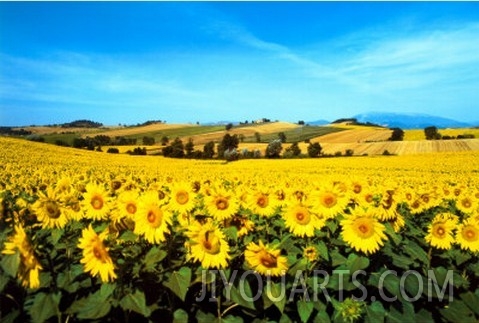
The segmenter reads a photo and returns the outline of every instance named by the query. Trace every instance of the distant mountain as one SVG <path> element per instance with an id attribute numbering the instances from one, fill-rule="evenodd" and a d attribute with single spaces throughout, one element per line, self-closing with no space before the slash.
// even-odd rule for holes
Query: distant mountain
<path id="1" fill-rule="evenodd" d="M 304 123 L 310 125 L 314 126 L 318 126 L 331 124 L 330 123 L 330 121 L 326 120 L 316 120 L 314 121 L 309 121 Z"/>
<path id="2" fill-rule="evenodd" d="M 435 126 L 438 128 L 457 128 L 474 126 L 475 124 L 463 122 L 447 118 L 424 114 L 403 114 L 379 112 L 368 112 L 370 113 L 365 113 L 354 116 L 359 122 L 369 122 L 392 128 L 397 127 L 404 129 L 422 129 L 429 126 Z"/>

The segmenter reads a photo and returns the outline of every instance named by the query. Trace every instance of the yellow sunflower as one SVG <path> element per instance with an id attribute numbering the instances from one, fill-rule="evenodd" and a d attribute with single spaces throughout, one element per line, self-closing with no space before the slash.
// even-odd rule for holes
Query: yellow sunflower
<path id="1" fill-rule="evenodd" d="M 318 259 L 319 257 L 318 251 L 317 250 L 314 246 L 310 246 L 303 249 L 303 256 L 311 262 L 312 262 Z"/>
<path id="2" fill-rule="evenodd" d="M 107 219 L 109 215 L 110 209 L 110 200 L 107 192 L 103 186 L 92 183 L 88 183 L 85 188 L 86 191 L 83 195 L 83 200 L 81 206 L 85 213 L 85 217 L 90 219 L 97 220 Z"/>
<path id="3" fill-rule="evenodd" d="M 135 224 L 134 233 L 145 236 L 146 240 L 152 243 L 159 243 L 166 240 L 165 235 L 170 232 L 168 227 L 171 223 L 172 214 L 161 202 L 158 197 L 158 193 L 155 191 L 149 191 L 140 197 L 139 207 L 135 214 Z"/>
<path id="4" fill-rule="evenodd" d="M 22 226 L 18 225 L 15 228 L 15 233 L 4 245 L 4 249 L 2 250 L 2 254 L 9 255 L 13 255 L 19 252 L 20 256 L 20 262 L 17 274 L 23 286 L 33 289 L 40 287 L 39 273 L 43 268 L 35 256 L 34 251 Z"/>
<path id="5" fill-rule="evenodd" d="M 193 190 L 193 186 L 185 182 L 179 182 L 172 185 L 171 190 L 171 198 L 169 202 L 169 208 L 174 211 L 178 211 L 180 213 L 189 212 L 195 207 L 196 203 L 196 194 Z"/>
<path id="6" fill-rule="evenodd" d="M 49 187 L 46 192 L 40 192 L 38 200 L 32 205 L 32 211 L 36 214 L 37 218 L 42 224 L 42 228 L 63 228 L 69 220 L 65 212 L 64 212 L 62 204 L 59 199 L 54 192 L 53 188 Z"/>
<path id="7" fill-rule="evenodd" d="M 84 266 L 85 271 L 90 273 L 93 277 L 100 276 L 102 282 L 107 282 L 115 280 L 117 276 L 114 271 L 114 265 L 112 260 L 108 253 L 108 249 L 103 242 L 106 236 L 106 232 L 102 233 L 99 236 L 94 230 L 90 223 L 89 227 L 82 230 L 82 236 L 79 240 L 78 246 L 82 251 L 82 258 L 80 261 Z"/>
<path id="8" fill-rule="evenodd" d="M 269 275 L 274 276 L 281 276 L 285 274 L 288 268 L 287 258 L 285 256 L 281 256 L 281 250 L 272 248 L 266 245 L 260 240 L 258 245 L 251 241 L 247 246 L 245 252 L 245 259 L 247 263 L 252 269 L 261 274 Z"/>
<path id="9" fill-rule="evenodd" d="M 461 194 L 460 196 L 455 199 L 457 209 L 464 213 L 469 214 L 474 213 L 472 212 L 477 211 L 478 205 L 479 204 L 476 198 L 474 198 L 472 194 Z"/>
<path id="10" fill-rule="evenodd" d="M 340 223 L 342 228 L 341 234 L 344 241 L 353 248 L 358 251 L 361 251 L 367 254 L 371 254 L 379 250 L 380 246 L 384 244 L 383 240 L 387 240 L 387 236 L 385 234 L 385 227 L 372 214 L 365 210 L 357 208 L 353 210 L 351 215 L 347 215 Z"/>
<path id="11" fill-rule="evenodd" d="M 118 196 L 116 200 L 116 208 L 113 210 L 111 218 L 113 221 L 122 219 L 123 218 L 134 219 L 136 213 L 138 209 L 138 205 L 139 195 L 137 191 L 122 191 Z"/>
<path id="12" fill-rule="evenodd" d="M 276 208 L 279 204 L 278 204 L 276 199 L 274 199 L 269 190 L 263 187 L 254 191 L 248 195 L 248 206 L 251 211 L 255 214 L 266 217 L 272 216 L 275 214 Z"/>
<path id="13" fill-rule="evenodd" d="M 295 203 L 288 206 L 283 214 L 283 219 L 284 217 L 286 227 L 296 236 L 304 237 L 305 236 L 310 237 L 314 236 L 315 229 L 319 229 L 325 225 L 325 220 L 323 219 L 320 220 L 316 215 L 311 212 L 311 208 L 309 206 L 302 203 Z"/>
<path id="14" fill-rule="evenodd" d="M 457 226 L 457 231 L 455 237 L 457 242 L 463 250 L 469 250 L 473 252 L 479 252 L 479 222 L 471 218 L 468 218 L 461 224 Z"/>
<path id="15" fill-rule="evenodd" d="M 220 221 L 230 218 L 238 211 L 239 207 L 239 202 L 236 197 L 234 191 L 228 191 L 221 187 L 217 187 L 210 191 L 210 195 L 205 196 L 204 199 L 205 205 L 208 213 L 216 219 Z"/>
<path id="16" fill-rule="evenodd" d="M 231 258 L 229 254 L 229 246 L 222 231 L 210 221 L 202 224 L 195 220 L 186 234 L 190 239 L 189 242 L 190 250 L 188 255 L 188 259 L 201 262 L 201 266 L 205 268 L 227 268 L 228 264 L 227 261 Z"/>
<path id="17" fill-rule="evenodd" d="M 342 185 L 338 185 L 330 184 L 313 191 L 310 195 L 309 200 L 312 204 L 313 212 L 323 216 L 327 219 L 334 218 L 338 214 L 344 211 L 345 208 L 349 201 L 348 197 L 344 190 Z"/>
<path id="18" fill-rule="evenodd" d="M 453 231 L 456 226 L 456 220 L 448 214 L 444 213 L 441 213 L 436 215 L 431 223 L 428 228 L 428 233 L 425 237 L 425 239 L 430 245 L 439 249 L 450 249 L 453 242 L 454 242 Z"/>
<path id="19" fill-rule="evenodd" d="M 254 227 L 255 223 L 247 218 L 247 217 L 242 215 L 236 214 L 225 222 L 225 227 L 235 226 L 237 229 L 237 237 L 240 238 L 246 235 L 254 229 Z"/>

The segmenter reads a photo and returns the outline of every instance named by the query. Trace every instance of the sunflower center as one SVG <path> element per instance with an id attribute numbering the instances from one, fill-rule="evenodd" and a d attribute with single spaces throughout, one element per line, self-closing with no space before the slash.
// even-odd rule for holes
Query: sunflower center
<path id="1" fill-rule="evenodd" d="M 323 205 L 329 208 L 333 207 L 336 203 L 336 197 L 332 194 L 330 193 L 323 197 Z"/>
<path id="2" fill-rule="evenodd" d="M 224 210 L 228 208 L 229 204 L 227 199 L 223 197 L 218 197 L 216 201 L 216 206 L 218 210 Z"/>
<path id="3" fill-rule="evenodd" d="M 91 200 L 91 206 L 96 210 L 98 210 L 102 209 L 104 203 L 102 197 L 100 196 L 94 196 Z"/>
<path id="4" fill-rule="evenodd" d="M 135 204 L 133 203 L 128 203 L 126 207 L 126 211 L 130 214 L 135 214 L 137 210 L 137 208 Z"/>
<path id="5" fill-rule="evenodd" d="M 97 242 L 93 247 L 93 254 L 95 258 L 104 263 L 106 262 L 108 256 L 106 251 L 102 243 L 101 242 Z"/>
<path id="6" fill-rule="evenodd" d="M 446 233 L 446 231 L 442 225 L 440 224 L 436 224 L 434 229 L 433 231 L 435 236 L 439 238 L 443 238 Z"/>
<path id="7" fill-rule="evenodd" d="M 363 220 L 359 220 L 356 225 L 357 233 L 360 238 L 367 238 L 371 237 L 374 233 L 374 231 L 372 225 L 371 220 L 365 219 L 361 219 Z"/>
<path id="8" fill-rule="evenodd" d="M 187 203 L 189 199 L 188 191 L 187 193 L 185 190 L 181 190 L 176 193 L 176 200 L 178 203 L 179 204 L 183 205 Z"/>
<path id="9" fill-rule="evenodd" d="M 302 208 L 301 208 L 297 210 L 295 214 L 296 222 L 303 225 L 307 225 L 311 220 L 310 214 L 309 213 L 306 209 Z"/>
<path id="10" fill-rule="evenodd" d="M 156 228 L 160 226 L 162 222 L 162 214 L 161 210 L 157 209 L 159 210 L 149 210 L 147 214 L 147 219 L 150 224 L 153 228 Z"/>
<path id="11" fill-rule="evenodd" d="M 430 200 L 429 196 L 427 195 L 423 195 L 422 198 L 423 202 L 428 203 Z"/>
<path id="12" fill-rule="evenodd" d="M 207 231 L 205 234 L 205 238 L 202 243 L 206 253 L 212 254 L 214 255 L 219 253 L 220 251 L 221 243 L 220 245 L 220 240 L 214 233 L 214 231 Z"/>
<path id="13" fill-rule="evenodd" d="M 264 208 L 268 206 L 268 197 L 265 195 L 263 194 L 259 196 L 257 200 L 257 205 L 262 208 Z"/>
<path id="14" fill-rule="evenodd" d="M 470 200 L 468 199 L 464 199 L 466 200 L 463 200 L 461 204 L 462 204 L 462 206 L 466 208 L 470 208 L 472 206 Z"/>
<path id="15" fill-rule="evenodd" d="M 368 193 L 365 197 L 366 202 L 369 203 L 373 202 L 373 195 L 369 194 Z"/>
<path id="16" fill-rule="evenodd" d="M 265 251 L 262 251 L 260 255 L 260 261 L 263 266 L 267 268 L 276 268 L 277 266 L 277 261 L 276 257 Z"/>
<path id="17" fill-rule="evenodd" d="M 357 194 L 359 194 L 362 190 L 362 186 L 359 184 L 354 184 L 353 188 L 353 192 Z"/>
<path id="18" fill-rule="evenodd" d="M 474 228 L 470 227 L 466 227 L 463 231 L 463 235 L 464 239 L 470 242 L 477 241 L 479 238 L 478 233 Z"/>
<path id="19" fill-rule="evenodd" d="M 47 201 L 49 202 L 46 202 L 45 209 L 49 218 L 56 219 L 60 217 L 61 213 L 61 212 L 58 206 L 55 202 L 51 201 Z"/>

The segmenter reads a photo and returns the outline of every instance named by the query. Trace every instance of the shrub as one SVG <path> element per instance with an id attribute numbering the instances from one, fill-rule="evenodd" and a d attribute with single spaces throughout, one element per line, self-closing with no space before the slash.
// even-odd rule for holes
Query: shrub
<path id="1" fill-rule="evenodd" d="M 108 147 L 107 153 L 116 154 L 120 153 L 119 152 L 119 149 L 115 147 L 110 147 L 109 149 Z"/>

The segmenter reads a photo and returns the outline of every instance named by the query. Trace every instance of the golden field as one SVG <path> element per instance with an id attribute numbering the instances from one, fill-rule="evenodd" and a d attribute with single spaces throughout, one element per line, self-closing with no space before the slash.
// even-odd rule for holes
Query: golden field
<path id="1" fill-rule="evenodd" d="M 375 322 L 408 320 L 428 322 L 478 321 L 477 306 L 479 299 L 479 151 L 441 152 L 414 155 L 300 159 L 260 159 L 235 161 L 171 159 L 158 156 L 132 156 L 124 154 L 109 154 L 0 137 L 0 235 L 1 317 L 10 320 L 42 322 L 56 317 L 56 321 L 107 320 L 117 321 L 238 322 L 261 321 L 290 322 Z M 338 282 L 336 271 L 347 272 L 345 281 Z M 218 297 L 202 298 L 200 293 L 205 290 Z M 317 272 L 327 276 L 327 281 L 318 281 Z M 293 294 L 280 296 L 283 287 Z"/>

